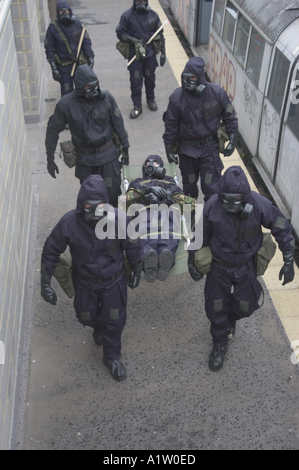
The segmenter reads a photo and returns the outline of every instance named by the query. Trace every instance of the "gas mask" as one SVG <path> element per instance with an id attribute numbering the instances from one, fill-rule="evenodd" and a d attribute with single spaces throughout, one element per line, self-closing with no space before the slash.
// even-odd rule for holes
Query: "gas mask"
<path id="1" fill-rule="evenodd" d="M 182 76 L 182 85 L 184 90 L 191 94 L 194 94 L 199 97 L 203 96 L 205 92 L 206 86 L 201 84 L 200 85 L 200 80 L 195 74 L 189 73 L 183 73 Z"/>
<path id="2" fill-rule="evenodd" d="M 85 219 L 90 225 L 95 226 L 99 221 L 105 217 L 106 212 L 104 209 L 104 204 L 106 204 L 102 201 L 96 201 L 88 200 L 83 203 L 84 210 L 85 214 Z"/>
<path id="3" fill-rule="evenodd" d="M 84 92 L 84 98 L 88 101 L 94 101 L 100 98 L 101 94 L 101 91 L 99 85 L 99 81 L 97 80 L 86 84 L 83 88 Z"/>
<path id="4" fill-rule="evenodd" d="M 67 8 L 61 8 L 58 13 L 58 17 L 61 22 L 65 25 L 69 25 L 74 23 L 75 19 L 76 18 L 72 15 L 71 14 L 69 9 Z"/>
<path id="5" fill-rule="evenodd" d="M 237 193 L 222 193 L 218 196 L 221 202 L 224 210 L 228 215 L 233 216 L 238 216 L 243 219 L 248 219 L 248 218 L 252 211 L 253 207 L 250 203 L 244 203 L 244 195 Z"/>
<path id="6" fill-rule="evenodd" d="M 149 159 L 144 162 L 142 169 L 144 177 L 149 177 L 153 179 L 158 179 L 162 180 L 165 177 L 166 173 L 166 169 L 160 166 L 158 162 L 157 161 L 153 159 Z"/>
<path id="7" fill-rule="evenodd" d="M 148 6 L 148 1 L 146 0 L 134 0 L 134 4 L 135 8 L 138 13 L 145 13 L 145 14 L 149 13 L 150 8 Z"/>

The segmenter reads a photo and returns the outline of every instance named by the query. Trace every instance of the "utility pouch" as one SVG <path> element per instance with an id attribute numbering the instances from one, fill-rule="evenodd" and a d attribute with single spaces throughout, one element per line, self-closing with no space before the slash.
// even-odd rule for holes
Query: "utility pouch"
<path id="1" fill-rule="evenodd" d="M 160 53 L 161 51 L 161 40 L 160 35 L 157 35 L 153 40 L 152 42 L 155 52 L 156 55 Z"/>
<path id="2" fill-rule="evenodd" d="M 221 122 L 219 127 L 217 131 L 217 136 L 219 143 L 219 152 L 223 153 L 225 146 L 225 142 L 229 141 L 229 138 L 225 130 L 225 127 L 223 123 Z"/>
<path id="3" fill-rule="evenodd" d="M 76 150 L 72 142 L 73 141 L 67 141 L 65 142 L 61 142 L 60 144 L 61 150 L 63 157 L 64 162 L 69 168 L 73 168 L 75 166 L 76 162 Z M 60 158 L 61 156 L 61 152 L 60 154 Z"/>
<path id="4" fill-rule="evenodd" d="M 116 49 L 122 54 L 125 59 L 128 59 L 129 57 L 130 47 L 130 43 L 123 41 L 119 41 L 116 45 Z"/>
<path id="5" fill-rule="evenodd" d="M 211 250 L 209 246 L 206 246 L 200 249 L 195 253 L 194 262 L 197 269 L 202 275 L 208 274 L 210 271 L 212 267 L 212 258 L 213 258 Z"/>
<path id="6" fill-rule="evenodd" d="M 268 232 L 263 234 L 263 245 L 258 251 L 255 256 L 255 263 L 256 275 L 258 276 L 262 276 L 266 271 L 270 262 L 274 256 L 277 248 L 275 243 L 273 242 L 272 237 L 270 232 Z"/>
<path id="7" fill-rule="evenodd" d="M 69 298 L 74 298 L 75 294 L 73 283 L 73 275 L 72 258 L 69 249 L 60 255 L 60 259 L 55 269 L 53 276 L 55 277 L 62 289 Z"/>

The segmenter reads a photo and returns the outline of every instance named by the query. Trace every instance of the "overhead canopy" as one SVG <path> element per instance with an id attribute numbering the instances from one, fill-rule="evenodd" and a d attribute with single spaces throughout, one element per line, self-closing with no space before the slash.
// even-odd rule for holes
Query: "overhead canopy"
<path id="1" fill-rule="evenodd" d="M 294 21 L 299 17 L 299 1 L 292 2 L 289 0 L 233 0 L 233 2 L 243 10 L 271 41 L 275 42 L 283 31 Z"/>

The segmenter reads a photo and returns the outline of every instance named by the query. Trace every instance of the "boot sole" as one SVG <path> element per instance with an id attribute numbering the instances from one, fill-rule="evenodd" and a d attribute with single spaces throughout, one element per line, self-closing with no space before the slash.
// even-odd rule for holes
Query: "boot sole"
<path id="1" fill-rule="evenodd" d="M 152 283 L 153 282 L 157 279 L 158 257 L 157 253 L 153 250 L 150 250 L 145 256 L 143 260 L 143 267 L 145 274 L 145 278 L 148 282 Z"/>
<path id="2" fill-rule="evenodd" d="M 165 281 L 168 276 L 169 272 L 171 269 L 174 263 L 174 258 L 172 254 L 169 250 L 163 250 L 159 257 L 159 268 L 157 276 L 158 280 L 163 281 Z"/>

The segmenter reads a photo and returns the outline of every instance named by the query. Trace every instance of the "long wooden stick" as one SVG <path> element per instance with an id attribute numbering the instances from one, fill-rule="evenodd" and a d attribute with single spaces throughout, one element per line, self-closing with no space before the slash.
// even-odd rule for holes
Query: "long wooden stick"
<path id="1" fill-rule="evenodd" d="M 165 26 L 169 23 L 171 22 L 167 19 L 168 20 L 165 20 L 163 24 L 161 26 L 148 41 L 146 44 L 146 45 L 150 44 L 150 43 L 159 33 L 163 28 Z M 130 66 L 132 62 L 136 59 L 136 54 L 130 61 L 127 65 L 128 66 Z"/>
<path id="2" fill-rule="evenodd" d="M 85 26 L 82 31 L 78 47 L 77 55 L 77 59 L 79 58 L 80 52 L 86 29 Z M 75 63 L 74 63 L 72 68 L 71 75 L 72 76 L 74 75 L 75 69 L 77 64 Z"/>

